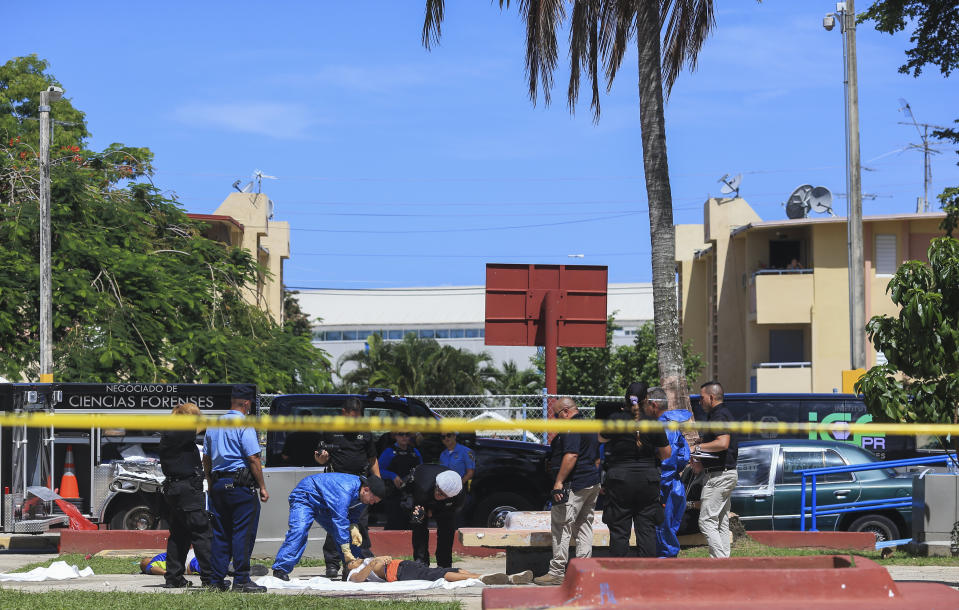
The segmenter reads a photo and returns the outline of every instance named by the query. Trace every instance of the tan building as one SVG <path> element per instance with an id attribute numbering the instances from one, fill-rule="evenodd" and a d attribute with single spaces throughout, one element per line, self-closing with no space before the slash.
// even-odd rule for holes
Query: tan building
<path id="1" fill-rule="evenodd" d="M 743 199 L 709 199 L 704 206 L 704 224 L 676 226 L 676 250 L 682 333 L 708 361 L 701 380 L 719 379 L 730 392 L 830 392 L 842 388 L 842 371 L 850 367 L 850 352 L 847 239 L 846 218 L 821 216 L 764 222 Z M 930 239 L 942 235 L 939 225 L 944 213 L 922 213 L 863 217 L 865 299 L 866 321 L 875 315 L 898 313 L 885 291 L 889 280 L 903 261 L 926 260 Z M 866 367 L 871 367 L 884 356 L 866 344 Z"/>
<path id="2" fill-rule="evenodd" d="M 236 192 L 229 195 L 212 215 L 189 214 L 190 217 L 207 223 L 206 237 L 245 249 L 255 254 L 258 262 L 269 274 L 259 274 L 255 285 L 247 286 L 243 297 L 250 303 L 268 312 L 279 325 L 283 322 L 283 265 L 290 255 L 290 223 L 283 221 L 273 221 L 273 202 L 264 194 Z"/>

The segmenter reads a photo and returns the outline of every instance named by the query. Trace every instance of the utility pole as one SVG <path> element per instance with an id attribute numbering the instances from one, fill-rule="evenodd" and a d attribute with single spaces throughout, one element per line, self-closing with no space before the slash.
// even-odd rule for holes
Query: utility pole
<path id="1" fill-rule="evenodd" d="M 918 123 L 914 115 L 908 102 L 904 99 L 900 98 L 900 111 L 904 112 L 911 122 L 899 122 L 899 124 L 906 125 L 914 125 L 922 143 L 921 145 L 910 144 L 909 148 L 918 149 L 922 150 L 924 154 L 924 163 L 923 196 L 921 200 L 917 201 L 916 213 L 928 212 L 930 208 L 928 194 L 929 187 L 932 179 L 931 160 L 931 154 L 939 154 L 938 150 L 930 146 L 928 130 L 931 127 L 939 129 L 946 129 L 946 127 L 924 123 Z"/>
<path id="2" fill-rule="evenodd" d="M 856 35 L 856 14 L 853 0 L 847 0 L 842 15 L 843 21 L 846 92 L 847 138 L 848 206 L 847 225 L 848 229 L 851 368 L 855 369 L 864 368 L 866 363 L 865 352 L 866 337 L 865 332 L 865 298 L 861 174 Z"/>
<path id="3" fill-rule="evenodd" d="M 40 336 L 40 383 L 53 383 L 52 330 L 52 285 L 51 256 L 52 247 L 51 218 L 50 151 L 51 129 L 50 120 L 51 102 L 59 100 L 62 96 L 63 91 L 60 87 L 51 86 L 40 93 L 39 117 L 40 145 L 40 318 L 39 322 Z"/>
<path id="4" fill-rule="evenodd" d="M 836 4 L 837 13 L 825 15 L 823 26 L 827 31 L 832 30 L 838 17 L 843 41 L 844 80 L 845 100 L 845 118 L 847 203 L 848 207 L 847 217 L 848 278 L 850 365 L 851 369 L 865 368 L 865 300 L 860 150 L 856 42 L 856 20 L 854 0 L 848 0 Z"/>

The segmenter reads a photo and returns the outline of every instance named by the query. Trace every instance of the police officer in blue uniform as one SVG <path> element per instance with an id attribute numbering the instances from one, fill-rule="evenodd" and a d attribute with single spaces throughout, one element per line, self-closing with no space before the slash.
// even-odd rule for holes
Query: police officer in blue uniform
<path id="1" fill-rule="evenodd" d="M 255 430 L 248 428 L 226 428 L 210 428 L 205 434 L 203 465 L 208 478 L 213 535 L 210 586 L 221 591 L 230 590 L 230 582 L 224 580 L 231 558 L 234 570 L 233 590 L 247 593 L 262 592 L 267 589 L 250 581 L 250 560 L 258 526 L 261 503 L 269 499 L 263 476 L 259 441 Z M 236 384 L 232 390 L 231 409 L 219 420 L 243 419 L 249 412 L 256 399 L 256 386 L 251 384 Z"/>
<path id="2" fill-rule="evenodd" d="M 457 443 L 457 436 L 455 432 L 449 432 L 441 434 L 441 438 L 444 448 L 439 457 L 439 463 L 450 469 L 455 471 L 461 476 L 464 487 L 468 487 L 468 482 L 473 478 L 476 466 L 473 452 L 465 446 Z"/>
<path id="3" fill-rule="evenodd" d="M 371 475 L 380 478 L 380 473 L 373 436 L 371 432 L 326 432 L 321 434 L 314 456 L 317 463 L 328 467 L 329 472 L 348 474 L 365 478 Z M 335 578 L 339 573 L 341 553 L 333 536 L 328 535 L 323 546 L 323 552 L 326 566 L 325 573 L 328 578 Z M 368 551 L 371 545 L 368 532 L 369 512 L 366 504 L 361 504 L 361 513 L 354 522 L 362 537 L 362 543 L 358 546 Z M 362 417 L 364 408 L 362 400 L 356 398 L 349 398 L 344 402 L 341 413 L 344 417 L 358 418 Z M 349 570 L 344 570 L 344 579 Z"/>
<path id="4" fill-rule="evenodd" d="M 397 530 L 410 529 L 409 513 L 401 507 L 402 495 L 401 490 L 407 477 L 415 467 L 423 463 L 423 458 L 418 449 L 410 445 L 411 436 L 410 432 L 397 432 L 392 434 L 395 440 L 394 444 L 383 451 L 379 458 L 382 477 L 387 484 L 387 495 L 384 501 L 387 519 L 385 530 Z"/>

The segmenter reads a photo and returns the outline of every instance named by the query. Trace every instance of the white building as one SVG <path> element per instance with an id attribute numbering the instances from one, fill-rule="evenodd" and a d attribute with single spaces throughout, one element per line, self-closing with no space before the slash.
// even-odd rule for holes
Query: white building
<path id="1" fill-rule="evenodd" d="M 328 351 L 334 364 L 343 354 L 363 349 L 368 336 L 377 332 L 387 340 L 401 340 L 406 333 L 415 332 L 419 337 L 435 339 L 441 343 L 475 352 L 488 351 L 498 368 L 507 360 L 513 360 L 520 369 L 528 368 L 537 347 L 484 345 L 485 286 L 445 286 L 374 289 L 299 289 L 298 298 L 303 311 L 314 323 L 314 345 Z M 618 326 L 623 327 L 614 334 L 614 345 L 631 343 L 636 328 L 653 319 L 652 285 L 648 283 L 608 284 L 607 313 L 614 315 Z"/>

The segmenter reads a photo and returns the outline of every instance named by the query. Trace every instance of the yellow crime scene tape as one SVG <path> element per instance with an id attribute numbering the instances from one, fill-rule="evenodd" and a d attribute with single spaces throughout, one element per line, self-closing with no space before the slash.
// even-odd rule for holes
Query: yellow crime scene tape
<path id="1" fill-rule="evenodd" d="M 349 432 L 403 431 L 429 433 L 526 430 L 532 432 L 552 432 L 619 433 L 656 431 L 665 429 L 687 431 L 747 434 L 763 433 L 786 434 L 802 434 L 812 432 L 900 435 L 929 435 L 944 436 L 959 433 L 959 424 L 907 423 L 824 423 L 724 421 L 716 422 L 688 421 L 679 423 L 650 420 L 622 420 L 566 419 L 482 420 L 469 420 L 461 418 L 436 419 L 415 417 L 403 418 L 324 416 L 318 417 L 265 416 L 241 418 L 221 418 L 217 416 L 126 414 L 87 414 L 31 412 L 27 413 L 0 413 L 0 426 L 40 428 L 48 427 L 73 429 L 96 428 L 121 428 L 155 430 L 186 430 L 200 428 L 225 428 L 252 427 L 261 431 L 304 431 Z"/>

